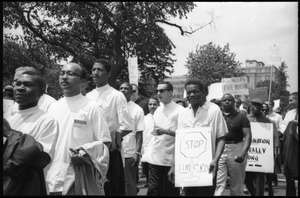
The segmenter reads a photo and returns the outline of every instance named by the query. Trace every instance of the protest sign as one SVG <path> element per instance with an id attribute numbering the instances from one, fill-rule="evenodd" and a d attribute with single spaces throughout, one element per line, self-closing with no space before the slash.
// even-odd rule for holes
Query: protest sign
<path id="1" fill-rule="evenodd" d="M 208 94 L 206 98 L 208 102 L 209 101 L 212 99 L 221 99 L 223 95 L 222 87 L 222 83 L 212 83 L 208 88 Z"/>
<path id="2" fill-rule="evenodd" d="M 128 59 L 128 67 L 129 79 L 129 83 L 132 83 L 138 85 L 138 62 L 137 57 L 131 57 L 129 58 Z"/>
<path id="3" fill-rule="evenodd" d="M 200 128 L 189 128 L 181 129 L 176 131 L 175 142 L 175 187 L 182 187 L 205 186 L 212 186 L 213 174 L 209 172 L 209 167 L 212 160 L 211 135 L 211 127 L 202 127 Z"/>
<path id="4" fill-rule="evenodd" d="M 255 98 L 260 98 L 263 102 L 267 100 L 268 100 L 268 88 L 266 87 L 261 87 L 257 88 L 251 89 L 249 91 L 249 99 L 250 101 Z"/>
<path id="5" fill-rule="evenodd" d="M 223 94 L 228 93 L 235 95 L 249 95 L 248 82 L 246 75 L 245 77 L 240 77 L 226 78 L 222 78 L 221 83 L 222 81 L 222 86 Z"/>
<path id="6" fill-rule="evenodd" d="M 248 155 L 246 171 L 251 172 L 256 172 L 273 173 L 274 171 L 274 160 L 273 139 L 273 125 L 272 123 L 250 122 L 251 128 L 252 137 L 251 144 L 248 151 Z"/>

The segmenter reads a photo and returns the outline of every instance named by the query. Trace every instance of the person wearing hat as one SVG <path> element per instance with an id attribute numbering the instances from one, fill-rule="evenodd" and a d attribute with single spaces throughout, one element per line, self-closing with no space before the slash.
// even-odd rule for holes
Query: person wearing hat
<path id="1" fill-rule="evenodd" d="M 13 86 L 9 85 L 8 85 L 4 87 L 3 92 L 3 117 L 6 118 L 11 114 L 14 102 L 13 91 Z"/>
<path id="2" fill-rule="evenodd" d="M 275 123 L 269 119 L 263 114 L 262 109 L 263 101 L 259 98 L 255 98 L 251 100 L 250 107 L 250 111 L 251 113 L 247 116 L 250 122 L 271 123 L 273 124 L 273 129 L 274 151 L 275 157 L 276 157 L 279 151 L 279 141 L 277 129 Z M 245 181 L 246 186 L 252 197 L 253 196 L 264 196 L 264 183 L 265 173 L 259 172 L 246 172 L 246 176 Z M 269 196 L 274 196 L 272 191 L 269 191 Z"/>

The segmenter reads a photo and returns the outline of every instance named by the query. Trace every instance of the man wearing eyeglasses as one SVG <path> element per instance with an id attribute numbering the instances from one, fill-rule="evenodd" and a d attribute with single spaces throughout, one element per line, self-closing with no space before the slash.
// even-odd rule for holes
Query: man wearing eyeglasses
<path id="1" fill-rule="evenodd" d="M 154 122 L 154 130 L 152 134 L 155 135 L 152 142 L 148 149 L 149 153 L 148 164 L 149 162 L 148 171 L 149 171 L 148 186 L 147 196 L 179 196 L 179 189 L 175 188 L 173 184 L 169 180 L 168 182 L 167 174 L 170 169 L 175 149 L 175 131 L 177 128 L 177 120 L 180 110 L 185 109 L 180 105 L 176 104 L 172 99 L 173 90 L 173 86 L 170 82 L 164 81 L 166 82 L 160 82 L 157 87 L 157 97 L 161 104 L 156 110 L 153 116 Z"/>
<path id="2" fill-rule="evenodd" d="M 218 167 L 218 162 L 223 150 L 225 143 L 225 135 L 228 131 L 226 123 L 222 114 L 222 112 L 218 105 L 205 100 L 208 93 L 206 88 L 202 82 L 198 79 L 194 78 L 186 79 L 185 85 L 185 89 L 187 94 L 187 99 L 190 104 L 190 106 L 186 108 L 179 114 L 178 121 L 178 129 L 182 129 L 188 127 L 211 127 L 212 159 L 209 166 L 209 173 L 213 174 L 213 186 L 188 187 L 184 187 L 184 192 L 186 196 L 214 196 L 216 185 L 216 175 Z M 172 167 L 168 174 L 170 180 L 174 180 L 175 164 L 174 158 L 173 160 Z"/>
<path id="3" fill-rule="evenodd" d="M 60 99 L 49 108 L 49 113 L 55 117 L 59 125 L 59 137 L 58 135 L 56 150 L 52 164 L 46 178 L 50 191 L 50 195 L 80 195 L 81 190 L 79 186 L 75 187 L 76 178 L 81 178 L 74 172 L 79 170 L 79 167 L 83 168 L 87 167 L 101 167 L 104 169 L 95 169 L 93 172 L 96 176 L 99 172 L 101 176 L 95 181 L 93 177 L 88 178 L 89 187 L 86 192 L 81 195 L 104 195 L 103 189 L 99 188 L 99 181 L 103 186 L 106 175 L 109 157 L 108 148 L 110 144 L 111 140 L 106 120 L 103 111 L 96 102 L 82 95 L 81 91 L 82 85 L 86 80 L 86 70 L 78 64 L 74 63 L 69 63 L 62 67 L 59 76 L 59 84 L 64 93 L 64 97 Z M 83 159 L 90 158 L 94 166 L 87 165 Z M 79 176 L 87 176 L 88 173 L 91 173 L 91 169 L 86 169 L 86 173 Z M 81 179 L 80 184 L 86 180 Z"/>
<path id="4" fill-rule="evenodd" d="M 126 99 L 124 94 L 112 87 L 108 83 L 108 78 L 110 77 L 111 73 L 112 64 L 108 60 L 104 59 L 97 59 L 94 63 L 92 70 L 92 75 L 93 81 L 96 85 L 96 88 L 87 94 L 86 96 L 91 99 L 97 102 L 99 106 L 103 108 L 112 140 L 112 143 L 109 149 L 110 154 L 110 158 L 109 169 L 107 175 L 109 181 L 105 183 L 105 194 L 108 196 L 125 196 L 125 187 L 124 172 L 123 168 L 125 164 L 124 153 L 122 146 L 122 138 L 131 132 L 132 132 L 133 128 L 131 119 L 128 108 Z"/>

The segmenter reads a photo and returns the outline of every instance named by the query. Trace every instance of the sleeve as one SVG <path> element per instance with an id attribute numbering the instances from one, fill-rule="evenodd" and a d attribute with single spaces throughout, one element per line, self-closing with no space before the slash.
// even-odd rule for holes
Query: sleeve
<path id="1" fill-rule="evenodd" d="M 274 121 L 272 121 L 273 127 L 273 133 L 274 147 L 279 147 L 279 136 L 278 131 L 276 125 Z"/>
<path id="2" fill-rule="evenodd" d="M 125 96 L 122 94 L 121 96 L 120 94 L 116 103 L 117 107 L 116 106 L 118 117 L 119 122 L 120 126 L 119 129 L 123 131 L 126 130 L 133 130 L 133 128 L 130 114 L 129 113 L 127 102 Z"/>
<path id="3" fill-rule="evenodd" d="M 220 109 L 217 109 L 215 113 L 213 126 L 215 126 L 216 133 L 216 137 L 217 139 L 223 136 L 225 136 L 226 133 L 228 133 L 228 130 L 226 122 L 224 118 Z"/>
<path id="4" fill-rule="evenodd" d="M 250 128 L 250 122 L 248 118 L 247 119 L 246 115 L 242 114 L 242 128 Z"/>
<path id="5" fill-rule="evenodd" d="M 107 123 L 105 116 L 104 118 L 104 113 L 101 107 L 99 106 L 95 106 L 97 107 L 93 108 L 93 111 L 91 115 L 92 121 L 92 127 L 94 135 L 95 136 L 97 140 L 99 140 L 103 142 L 111 142 L 111 138 Z"/>
<path id="6" fill-rule="evenodd" d="M 144 119 L 144 112 L 142 108 L 140 108 L 137 113 L 137 126 L 136 130 L 137 132 L 139 131 L 143 131 L 145 130 Z"/>

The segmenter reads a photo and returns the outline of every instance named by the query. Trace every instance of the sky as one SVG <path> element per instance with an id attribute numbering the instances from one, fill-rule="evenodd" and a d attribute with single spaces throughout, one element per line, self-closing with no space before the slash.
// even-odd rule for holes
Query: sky
<path id="1" fill-rule="evenodd" d="M 182 36 L 177 28 L 170 26 L 160 24 L 165 30 L 165 32 L 176 47 L 172 52 L 176 55 L 173 57 L 177 60 L 174 65 L 174 72 L 172 76 L 182 75 L 188 73 L 185 65 L 189 52 L 194 52 L 197 45 L 205 45 L 211 42 L 222 47 L 228 43 L 230 47 L 230 51 L 236 54 L 235 60 L 241 62 L 244 68 L 246 59 L 264 62 L 266 66 L 272 64 L 278 67 L 283 60 L 288 67 L 287 72 L 288 79 L 287 80 L 290 87 L 286 87 L 288 91 L 293 92 L 298 91 L 298 2 L 195 2 L 197 6 L 187 15 L 188 19 L 173 18 L 171 21 L 188 28 L 191 27 L 194 29 L 210 21 L 210 12 L 214 12 L 215 20 L 214 25 L 206 27 L 195 32 L 195 33 Z"/>

